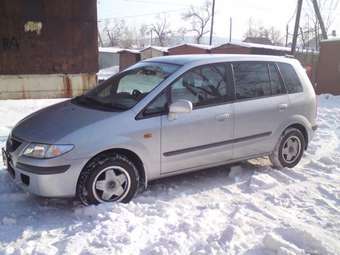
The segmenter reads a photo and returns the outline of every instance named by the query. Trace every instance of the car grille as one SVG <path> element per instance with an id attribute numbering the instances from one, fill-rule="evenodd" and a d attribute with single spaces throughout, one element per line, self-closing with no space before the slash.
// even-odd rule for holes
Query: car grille
<path id="1" fill-rule="evenodd" d="M 8 152 L 14 152 L 22 143 L 22 142 L 12 137 L 9 137 L 6 144 L 6 148 Z"/>

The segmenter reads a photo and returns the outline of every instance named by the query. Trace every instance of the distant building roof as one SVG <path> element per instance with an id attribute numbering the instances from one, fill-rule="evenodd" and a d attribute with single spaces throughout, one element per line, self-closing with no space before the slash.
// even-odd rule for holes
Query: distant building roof
<path id="1" fill-rule="evenodd" d="M 121 49 L 121 50 L 117 52 L 119 53 L 126 52 L 135 54 L 139 54 L 141 51 L 137 49 Z"/>
<path id="2" fill-rule="evenodd" d="M 233 61 L 237 60 L 250 61 L 254 60 L 259 61 L 263 60 L 267 61 L 289 62 L 293 59 L 287 57 L 281 56 L 256 55 L 236 54 L 192 54 L 190 55 L 175 55 L 158 57 L 145 60 L 147 62 L 159 62 L 170 63 L 174 64 L 183 65 L 194 62 L 207 63 L 207 61 L 218 61 L 220 60 Z"/>
<path id="3" fill-rule="evenodd" d="M 251 43 L 239 41 L 232 41 L 215 47 L 213 48 L 217 48 L 220 47 L 224 45 L 232 45 L 244 47 L 249 48 L 255 48 L 268 49 L 272 50 L 289 52 L 292 50 L 288 47 L 278 46 L 272 45 L 268 45 L 255 43 Z"/>
<path id="4" fill-rule="evenodd" d="M 215 46 L 203 44 L 186 43 L 185 43 L 181 44 L 168 48 L 171 49 L 183 46 L 188 46 L 197 48 L 206 49 L 208 50 L 213 48 Z"/>
<path id="5" fill-rule="evenodd" d="M 272 41 L 268 38 L 264 37 L 247 37 L 243 42 L 253 43 L 262 44 L 269 45 L 273 45 Z"/>
<path id="6" fill-rule="evenodd" d="M 104 52 L 113 53 L 117 53 L 122 50 L 123 50 L 122 48 L 114 47 L 99 47 L 99 52 Z"/>
<path id="7" fill-rule="evenodd" d="M 149 49 L 153 49 L 163 52 L 168 52 L 169 47 L 154 46 L 148 46 L 146 47 L 139 52 L 142 52 Z"/>
<path id="8" fill-rule="evenodd" d="M 340 42 L 340 38 L 339 37 L 337 38 L 330 38 L 326 40 L 322 40 L 321 42 L 323 43 L 324 42 Z"/>

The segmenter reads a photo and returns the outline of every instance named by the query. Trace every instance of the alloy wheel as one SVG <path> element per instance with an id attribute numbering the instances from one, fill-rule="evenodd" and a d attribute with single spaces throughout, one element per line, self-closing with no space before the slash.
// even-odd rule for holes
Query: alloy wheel
<path id="1" fill-rule="evenodd" d="M 282 158 L 289 164 L 293 163 L 299 156 L 299 155 L 301 151 L 301 142 L 298 136 L 290 136 L 284 143 L 282 149 Z"/>
<path id="2" fill-rule="evenodd" d="M 94 181 L 92 187 L 93 193 L 96 199 L 101 202 L 108 202 L 119 201 L 123 199 L 127 194 L 130 188 L 131 182 L 129 175 L 125 169 L 119 166 L 111 166 L 106 168 L 99 172 Z"/>

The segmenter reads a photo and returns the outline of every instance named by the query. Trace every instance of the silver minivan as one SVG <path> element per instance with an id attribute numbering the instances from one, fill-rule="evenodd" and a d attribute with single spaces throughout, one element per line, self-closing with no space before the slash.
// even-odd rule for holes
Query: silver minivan
<path id="1" fill-rule="evenodd" d="M 268 155 L 275 168 L 292 167 L 297 165 L 312 138 L 316 126 L 316 98 L 314 90 L 303 68 L 297 60 L 287 57 L 244 55 L 186 55 L 155 58 L 140 62 L 112 77 L 83 95 L 37 111 L 19 122 L 12 131 L 3 150 L 3 156 L 9 173 L 17 184 L 36 195 L 48 197 L 77 197 L 85 204 L 94 204 L 117 201 L 126 202 L 130 201 L 139 189 L 145 188 L 149 181 L 168 176 Z"/>

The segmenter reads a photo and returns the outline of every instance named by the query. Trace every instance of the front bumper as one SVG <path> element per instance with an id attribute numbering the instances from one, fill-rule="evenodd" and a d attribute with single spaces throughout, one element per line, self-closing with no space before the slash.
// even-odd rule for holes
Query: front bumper
<path id="1" fill-rule="evenodd" d="M 40 160 L 40 162 L 36 160 L 28 161 L 31 159 L 25 159 L 25 162 L 15 162 L 9 153 L 3 152 L 6 154 L 7 162 L 7 169 L 9 174 L 15 183 L 24 190 L 39 196 L 46 197 L 74 197 L 76 194 L 76 188 L 79 175 L 87 160 L 71 160 L 64 165 L 58 166 L 49 165 L 49 162 Z"/>

